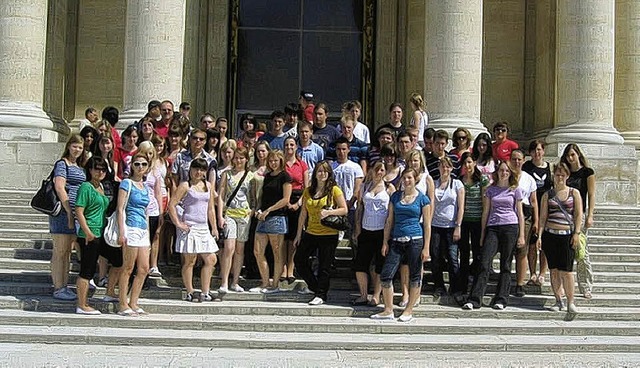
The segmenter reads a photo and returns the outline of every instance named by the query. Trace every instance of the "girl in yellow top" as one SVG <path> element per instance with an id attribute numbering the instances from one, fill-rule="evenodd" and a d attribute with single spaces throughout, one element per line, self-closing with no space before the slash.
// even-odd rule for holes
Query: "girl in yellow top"
<path id="1" fill-rule="evenodd" d="M 338 241 L 338 231 L 321 224 L 321 219 L 327 216 L 334 215 L 342 216 L 347 215 L 347 206 L 342 190 L 337 186 L 331 165 L 326 161 L 322 161 L 315 166 L 310 187 L 305 189 L 302 196 L 303 205 L 299 219 L 297 234 L 294 240 L 294 247 L 298 248 L 295 257 L 295 266 L 299 274 L 308 285 L 308 289 L 301 290 L 300 293 L 306 294 L 314 293 L 316 297 L 308 303 L 312 305 L 320 305 L 326 301 L 330 282 L 330 271 Z M 314 275 L 308 258 L 318 250 L 318 276 Z M 324 209 L 327 205 L 332 205 L 333 209 Z M 306 223 L 306 231 L 301 233 Z"/>

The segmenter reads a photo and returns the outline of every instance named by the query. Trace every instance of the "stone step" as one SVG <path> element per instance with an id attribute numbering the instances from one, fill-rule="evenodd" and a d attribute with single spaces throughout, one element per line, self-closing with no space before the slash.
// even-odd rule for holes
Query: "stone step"
<path id="1" fill-rule="evenodd" d="M 634 262 L 595 262 L 592 258 L 591 262 L 592 268 L 594 272 L 618 272 L 622 274 L 629 273 L 640 273 L 640 263 Z"/>
<path id="2" fill-rule="evenodd" d="M 37 190 L 28 190 L 0 189 L 0 201 L 7 199 L 23 199 L 29 201 L 35 194 Z"/>
<path id="3" fill-rule="evenodd" d="M 0 230 L 3 237 L 15 239 L 38 240 L 47 240 L 51 239 L 51 235 L 48 227 L 37 229 L 24 229 L 8 228 L 4 228 Z"/>
<path id="4" fill-rule="evenodd" d="M 597 236 L 604 236 L 608 237 L 609 236 L 617 237 L 621 236 L 636 237 L 640 236 L 640 228 L 635 227 L 631 228 L 628 228 L 620 226 L 615 228 L 592 228 L 588 230 L 588 237 Z"/>
<path id="5" fill-rule="evenodd" d="M 284 301 L 280 302 L 245 300 L 241 301 L 225 300 L 220 302 L 193 303 L 180 300 L 166 299 L 159 300 L 142 298 L 139 303 L 146 311 L 152 314 L 185 315 L 213 315 L 244 316 L 249 315 L 276 316 L 357 317 L 369 318 L 371 314 L 381 311 L 381 307 L 355 307 L 342 303 L 332 303 L 333 294 L 329 293 L 329 303 L 319 306 L 310 306 L 303 302 Z M 502 311 L 497 311 L 485 306 L 479 310 L 467 311 L 455 306 L 432 304 L 422 304 L 414 309 L 414 316 L 418 318 L 461 318 L 482 319 L 491 318 L 504 319 L 549 320 L 563 321 L 566 313 L 554 313 L 542 306 L 535 307 L 527 305 L 522 307 L 511 305 Z M 17 309 L 31 311 L 68 313 L 75 310 L 75 302 L 56 300 L 48 296 L 0 296 L 0 309 Z M 630 321 L 637 322 L 640 318 L 640 307 L 597 307 L 585 306 L 579 308 L 578 321 Z M 118 304 L 106 303 L 100 300 L 92 300 L 90 304 L 105 313 L 113 313 Z M 400 307 L 394 307 L 396 313 L 402 311 Z"/>
<path id="6" fill-rule="evenodd" d="M 589 254 L 604 253 L 613 253 L 636 254 L 640 254 L 640 245 L 634 244 L 610 244 L 588 243 Z"/>
<path id="7" fill-rule="evenodd" d="M 52 249 L 53 245 L 52 240 L 50 239 L 33 240 L 27 239 L 20 239 L 0 237 L 0 249 Z"/>
<path id="8" fill-rule="evenodd" d="M 413 323 L 380 322 L 365 318 L 299 316 L 295 317 L 277 316 L 256 316 L 248 315 L 241 318 L 223 315 L 179 315 L 153 314 L 139 318 L 123 318 L 117 315 L 84 316 L 75 314 L 47 312 L 34 312 L 15 310 L 0 310 L 0 318 L 4 326 L 27 326 L 86 327 L 110 327 L 128 329 L 155 329 L 229 332 L 234 331 L 269 333 L 273 332 L 290 333 L 318 333 L 318 338 L 322 338 L 324 334 L 370 334 L 415 335 L 419 334 L 438 335 L 456 334 L 463 331 L 469 335 L 528 335 L 603 336 L 640 336 L 640 325 L 634 322 L 622 321 L 586 321 L 582 320 L 566 321 L 525 320 L 517 319 L 507 320 L 475 319 L 473 325 L 469 325 L 468 321 L 444 318 L 417 318 Z"/>
<path id="9" fill-rule="evenodd" d="M 13 269 L 27 271 L 50 271 L 50 262 L 47 260 L 18 259 L 17 259 L 0 258 L 0 269 Z M 79 264 L 76 262 L 71 262 L 71 270 L 77 272 L 79 269 Z"/>
<path id="10" fill-rule="evenodd" d="M 212 334 L 205 331 L 194 330 L 121 328 L 103 327 L 31 326 L 27 328 L 22 326 L 0 325 L 0 342 L 5 343 L 25 342 L 33 343 L 80 344 L 100 344 L 118 346 L 124 341 L 134 341 L 139 345 L 178 347 L 225 348 L 246 349 L 277 349 L 285 346 L 289 349 L 334 350 L 438 351 L 447 350 L 455 350 L 484 352 L 491 351 L 505 351 L 538 352 L 542 351 L 571 352 L 578 351 L 601 352 L 612 351 L 635 353 L 640 352 L 640 336 L 554 336 L 552 345 L 538 339 L 532 339 L 530 335 L 471 335 L 461 339 L 459 335 L 439 335 L 419 334 L 413 335 L 397 334 L 391 339 L 384 334 L 369 333 L 355 334 L 325 333 L 319 338 L 318 334 L 313 332 L 263 332 L 227 331 L 223 334 Z"/>
<path id="11" fill-rule="evenodd" d="M 6 212 L 0 213 L 0 221 L 19 221 L 23 223 L 32 222 L 44 223 L 48 223 L 48 216 L 34 211 L 34 213 L 16 213 Z"/>
<path id="12" fill-rule="evenodd" d="M 12 229 L 35 230 L 47 230 L 47 232 L 49 228 L 49 224 L 46 217 L 39 221 L 32 221 L 10 220 L 0 220 L 0 232 L 4 232 L 5 229 Z"/>
<path id="13" fill-rule="evenodd" d="M 611 253 L 593 253 L 593 251 L 590 255 L 591 262 L 629 262 L 640 263 L 640 254 Z"/>
<path id="14" fill-rule="evenodd" d="M 609 229 L 613 228 L 616 229 L 620 228 L 625 229 L 636 229 L 640 228 L 640 221 L 634 221 L 627 219 L 628 220 L 623 219 L 619 220 L 609 220 L 611 219 L 599 220 L 597 218 L 594 224 L 594 227 L 589 230 L 602 229 Z"/>
<path id="15" fill-rule="evenodd" d="M 0 201 L 0 213 L 15 213 L 35 215 L 43 215 L 36 211 L 29 206 L 29 202 L 25 202 L 21 204 L 10 204 L 3 202 L 5 201 Z"/>
<path id="16" fill-rule="evenodd" d="M 618 214 L 625 215 L 640 215 L 640 207 L 634 206 L 621 206 L 606 205 L 602 206 L 596 206 L 594 213 L 596 216 L 605 215 L 614 215 Z"/>
<path id="17" fill-rule="evenodd" d="M 28 198 L 5 198 L 1 196 L 0 197 L 1 202 L 2 201 L 3 205 L 22 206 L 30 208 L 30 203 L 32 196 Z"/>

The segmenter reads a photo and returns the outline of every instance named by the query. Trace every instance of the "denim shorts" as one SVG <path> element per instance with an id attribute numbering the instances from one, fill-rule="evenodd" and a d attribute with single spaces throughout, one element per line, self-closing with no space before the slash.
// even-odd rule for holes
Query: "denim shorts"
<path id="1" fill-rule="evenodd" d="M 259 221 L 256 230 L 257 233 L 270 234 L 279 234 L 283 235 L 287 233 L 288 229 L 286 216 L 272 216 L 267 218 L 263 221 Z"/>
<path id="2" fill-rule="evenodd" d="M 48 216 L 50 233 L 55 234 L 74 235 L 78 232 L 76 230 L 77 228 L 77 222 L 75 227 L 71 229 L 68 228 L 66 211 L 63 209 L 58 216 Z"/>

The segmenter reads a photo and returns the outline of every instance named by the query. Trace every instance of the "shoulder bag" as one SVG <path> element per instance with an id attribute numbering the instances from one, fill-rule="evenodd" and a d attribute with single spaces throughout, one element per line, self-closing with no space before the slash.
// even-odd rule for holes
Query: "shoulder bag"
<path id="1" fill-rule="evenodd" d="M 351 227 L 347 216 L 330 215 L 321 219 L 320 223 L 324 226 L 340 231 L 344 231 L 350 229 Z M 332 210 L 334 209 L 332 204 L 333 200 L 333 187 L 328 195 L 327 204 L 323 209 Z"/>
<path id="2" fill-rule="evenodd" d="M 224 216 L 225 218 L 227 209 L 230 205 L 233 199 L 237 194 L 246 178 L 249 172 L 250 171 L 245 169 L 245 173 L 244 174 L 231 194 L 228 198 L 225 204 L 225 206 L 223 210 L 223 218 Z M 225 234 L 224 229 L 219 228 L 219 232 L 218 230 L 220 240 L 225 240 L 226 238 Z"/>
<path id="3" fill-rule="evenodd" d="M 104 230 L 103 236 L 106 243 L 111 246 L 118 248 L 122 246 L 118 242 L 119 231 L 117 217 L 118 212 L 117 209 L 107 218 L 107 224 Z M 124 208 L 123 211 L 123 223 L 126 222 L 126 207 L 128 203 L 133 184 L 134 185 L 133 181 L 130 181 L 130 185 L 128 190 Z"/>
<path id="4" fill-rule="evenodd" d="M 34 196 L 31 200 L 30 205 L 34 210 L 50 216 L 58 216 L 63 208 L 62 204 L 55 190 L 54 177 L 55 165 L 61 160 L 65 165 L 68 178 L 68 166 L 65 161 L 62 159 L 55 163 L 53 168 L 49 176 L 43 180 L 41 186 Z"/>

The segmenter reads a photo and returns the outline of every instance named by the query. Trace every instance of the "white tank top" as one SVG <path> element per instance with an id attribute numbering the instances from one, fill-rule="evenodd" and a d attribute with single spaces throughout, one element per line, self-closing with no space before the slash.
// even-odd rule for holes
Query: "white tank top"
<path id="1" fill-rule="evenodd" d="M 387 219 L 390 197 L 385 187 L 385 189 L 374 195 L 370 190 L 366 192 L 363 197 L 363 204 L 364 208 L 362 218 L 362 227 L 369 231 L 374 231 L 383 230 Z"/>

